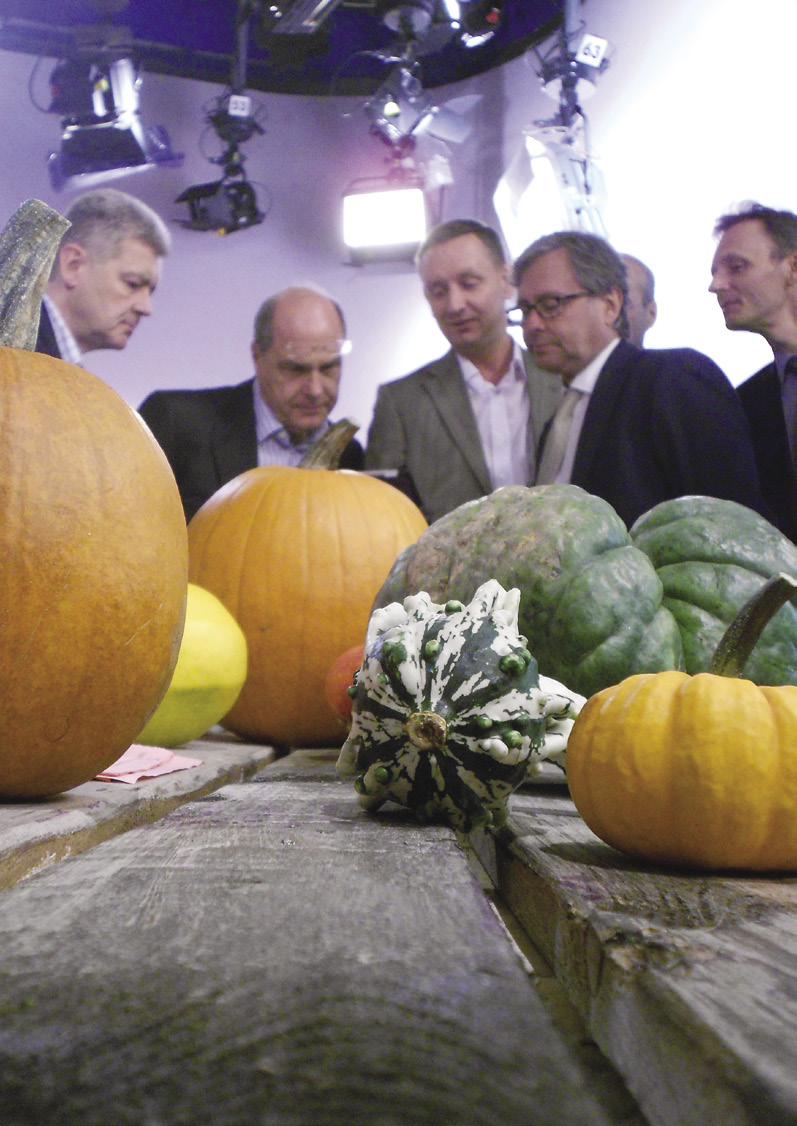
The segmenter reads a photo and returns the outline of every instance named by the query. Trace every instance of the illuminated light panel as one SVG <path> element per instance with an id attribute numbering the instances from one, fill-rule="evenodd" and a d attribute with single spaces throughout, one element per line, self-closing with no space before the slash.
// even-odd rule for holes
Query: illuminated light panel
<path id="1" fill-rule="evenodd" d="M 363 260 L 396 257 L 411 257 L 426 234 L 426 210 L 423 190 L 419 187 L 397 188 L 355 192 L 345 195 L 343 201 L 343 239 L 353 258 Z"/>

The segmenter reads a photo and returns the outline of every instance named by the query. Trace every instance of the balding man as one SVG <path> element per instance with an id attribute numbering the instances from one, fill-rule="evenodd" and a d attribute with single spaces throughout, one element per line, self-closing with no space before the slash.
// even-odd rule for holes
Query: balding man
<path id="1" fill-rule="evenodd" d="M 337 401 L 343 356 L 347 349 L 343 314 L 336 302 L 319 290 L 306 286 L 293 286 L 266 300 L 256 315 L 251 349 L 255 370 L 254 377 L 238 385 L 192 390 L 154 391 L 141 405 L 140 412 L 162 447 L 175 474 L 187 521 L 217 489 L 243 472 L 258 465 L 278 464 L 296 466 L 309 448 L 329 426 L 329 415 Z M 341 467 L 360 469 L 364 454 L 358 442 L 351 441 L 344 452 Z"/>
<path id="2" fill-rule="evenodd" d="M 625 305 L 625 311 L 628 322 L 628 342 L 640 348 L 644 347 L 644 336 L 657 319 L 657 306 L 655 300 L 655 278 L 650 268 L 637 258 L 628 254 L 620 255 L 626 270 L 628 289 Z"/>

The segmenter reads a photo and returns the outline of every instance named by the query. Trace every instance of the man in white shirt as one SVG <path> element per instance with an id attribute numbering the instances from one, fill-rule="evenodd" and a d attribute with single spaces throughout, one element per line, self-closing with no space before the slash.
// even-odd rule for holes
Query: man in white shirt
<path id="1" fill-rule="evenodd" d="M 343 315 L 339 305 L 323 292 L 308 286 L 293 286 L 264 301 L 256 315 L 251 351 L 255 369 L 254 377 L 234 386 L 152 392 L 138 409 L 167 455 L 176 478 L 187 520 L 218 489 L 239 474 L 258 465 L 298 465 L 307 450 L 329 425 L 329 415 L 337 401 L 344 353 L 348 350 Z M 343 468 L 358 469 L 362 466 L 362 447 L 352 439 L 339 462 Z"/>
<path id="2" fill-rule="evenodd" d="M 628 327 L 624 309 L 627 287 L 626 270 L 620 257 L 602 238 L 582 232 L 564 231 L 539 238 L 516 260 L 514 274 L 525 342 L 540 368 L 560 375 L 567 391 L 543 441 L 537 484 L 572 483 L 608 501 L 628 525 L 656 504 L 682 495 L 695 494 L 731 499 L 770 516 L 762 495 L 748 425 L 735 392 L 723 372 L 707 357 L 691 349 L 642 350 L 626 342 Z"/>
<path id="3" fill-rule="evenodd" d="M 435 226 L 419 250 L 417 260 L 425 295 L 435 319 L 452 348 L 446 355 L 404 378 L 380 386 L 366 448 L 366 468 L 376 470 L 392 469 L 408 473 L 418 492 L 423 510 L 430 522 L 463 503 L 506 484 L 532 484 L 538 438 L 561 398 L 561 380 L 536 369 L 530 357 L 509 335 L 506 306 L 514 293 L 499 236 L 489 227 L 473 220 L 453 220 Z"/>
<path id="4" fill-rule="evenodd" d="M 85 353 L 98 349 L 124 349 L 142 318 L 151 315 L 153 294 L 160 278 L 163 258 L 169 253 L 171 237 L 164 223 L 153 210 L 136 198 L 115 189 L 102 188 L 78 196 L 64 214 L 71 224 L 61 242 L 43 298 L 36 350 L 81 365 Z"/>

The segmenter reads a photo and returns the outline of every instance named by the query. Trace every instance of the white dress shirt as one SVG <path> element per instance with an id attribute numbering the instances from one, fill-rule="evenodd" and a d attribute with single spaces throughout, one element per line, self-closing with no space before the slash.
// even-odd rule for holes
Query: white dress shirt
<path id="1" fill-rule="evenodd" d="M 527 376 L 523 360 L 523 349 L 513 340 L 513 353 L 508 370 L 497 384 L 492 384 L 484 378 L 473 363 L 461 356 L 457 356 L 475 417 L 482 446 L 493 489 L 510 484 L 528 485 L 530 478 L 528 441 L 529 398 Z"/>

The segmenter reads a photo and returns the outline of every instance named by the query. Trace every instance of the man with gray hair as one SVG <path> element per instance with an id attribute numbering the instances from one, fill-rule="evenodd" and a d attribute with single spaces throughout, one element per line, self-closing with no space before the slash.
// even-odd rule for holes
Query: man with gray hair
<path id="1" fill-rule="evenodd" d="M 142 318 L 152 312 L 152 296 L 160 278 L 162 260 L 169 252 L 171 240 L 166 226 L 154 211 L 138 199 L 116 189 L 104 188 L 88 192 L 74 200 L 64 215 L 72 223 L 62 239 L 43 298 L 36 350 L 81 365 L 84 353 L 98 349 L 123 349 Z"/>
<path id="2" fill-rule="evenodd" d="M 732 499 L 770 516 L 761 493 L 748 426 L 736 394 L 722 371 L 705 355 L 690 349 L 642 350 L 627 342 L 626 271 L 620 256 L 601 238 L 582 232 L 564 231 L 540 238 L 522 253 L 513 267 L 525 343 L 541 369 L 560 374 L 567 391 L 543 439 L 536 484 L 570 482 L 608 501 L 628 525 L 657 503 L 683 495 L 696 494 Z"/>
<path id="3" fill-rule="evenodd" d="M 276 464 L 295 466 L 329 426 L 329 415 L 337 401 L 344 353 L 348 350 L 342 311 L 334 300 L 313 286 L 292 286 L 266 300 L 256 314 L 251 352 L 255 370 L 254 377 L 234 386 L 152 392 L 141 405 L 140 412 L 164 450 L 175 475 L 187 519 L 221 486 L 254 466 Z M 351 440 L 340 459 L 341 468 L 360 469 L 364 453 L 358 442 Z"/>
<path id="4" fill-rule="evenodd" d="M 736 388 L 750 426 L 764 494 L 775 514 L 775 523 L 791 540 L 797 541 L 797 307 L 797 214 L 752 203 L 720 217 L 714 229 L 719 241 L 711 268 L 712 280 L 709 288 L 716 296 L 728 329 L 760 334 L 773 350 L 773 361 Z"/>

